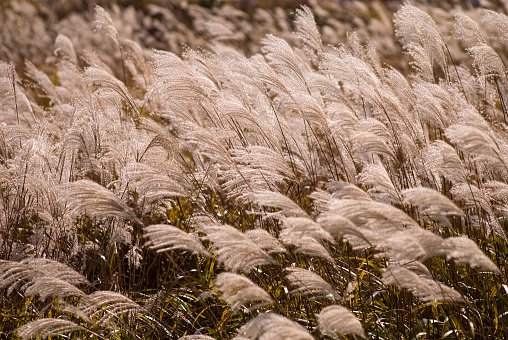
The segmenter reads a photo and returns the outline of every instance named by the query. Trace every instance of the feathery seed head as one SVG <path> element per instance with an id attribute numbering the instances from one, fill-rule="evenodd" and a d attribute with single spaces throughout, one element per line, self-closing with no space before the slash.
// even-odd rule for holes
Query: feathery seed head
<path id="1" fill-rule="evenodd" d="M 353 334 L 365 338 L 366 336 L 362 326 L 360 322 L 350 310 L 342 306 L 332 305 L 324 308 L 318 315 L 318 328 L 322 334 L 334 338 L 338 338 L 338 334 Z"/>
<path id="2" fill-rule="evenodd" d="M 95 23 L 97 31 L 104 32 L 107 36 L 111 38 L 116 45 L 120 45 L 119 36 L 117 31 L 113 24 L 113 20 L 109 14 L 105 9 L 98 5 L 95 5 Z"/>
<path id="3" fill-rule="evenodd" d="M 248 309 L 255 309 L 273 303 L 273 301 L 269 294 L 246 277 L 242 275 L 224 272 L 218 275 L 214 282 L 215 288 L 222 294 L 221 298 L 229 304 L 234 311 L 239 309 L 250 303 L 258 303 Z"/>
<path id="4" fill-rule="evenodd" d="M 332 286 L 328 283 L 319 275 L 309 270 L 301 268 L 295 268 L 289 267 L 284 269 L 288 273 L 286 277 L 295 288 L 295 289 L 290 292 L 293 294 L 297 293 L 306 296 L 311 300 L 323 298 L 325 299 L 340 300 L 340 296 Z"/>
<path id="5" fill-rule="evenodd" d="M 307 330 L 297 323 L 283 316 L 273 313 L 265 313 L 259 315 L 240 328 L 238 336 L 234 339 L 238 340 L 242 339 L 261 340 L 313 340 L 314 338 Z"/>

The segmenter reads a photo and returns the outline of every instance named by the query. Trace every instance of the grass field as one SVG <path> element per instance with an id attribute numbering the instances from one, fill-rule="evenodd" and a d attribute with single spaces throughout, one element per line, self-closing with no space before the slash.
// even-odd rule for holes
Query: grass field
<path id="1" fill-rule="evenodd" d="M 299 6 L 292 2 L 276 8 L 271 3 L 162 1 L 108 2 L 92 7 L 81 1 L 0 1 L 0 272 L 0 337 L 10 339 L 261 339 L 508 339 L 508 85 L 507 72 L 508 19 L 502 2 L 411 2 L 318 1 Z"/>

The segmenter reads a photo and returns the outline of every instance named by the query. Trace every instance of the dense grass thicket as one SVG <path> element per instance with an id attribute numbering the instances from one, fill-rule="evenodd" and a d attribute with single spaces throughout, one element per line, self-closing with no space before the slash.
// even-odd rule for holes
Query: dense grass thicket
<path id="1" fill-rule="evenodd" d="M 112 0 L 91 8 L 80 1 L 0 1 L 0 338 L 247 340 L 308 339 L 508 339 L 508 75 L 508 20 L 501 2 L 471 1 L 433 3 L 318 2 L 291 9 L 247 6 L 244 11 L 232 6 L 208 7 L 184 1 L 139 1 L 129 8 Z"/>

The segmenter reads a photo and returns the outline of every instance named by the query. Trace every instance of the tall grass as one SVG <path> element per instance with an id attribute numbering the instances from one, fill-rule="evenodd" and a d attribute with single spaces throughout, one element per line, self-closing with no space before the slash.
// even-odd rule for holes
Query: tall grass
<path id="1" fill-rule="evenodd" d="M 192 4 L 195 28 L 213 39 L 202 49 L 187 48 L 180 54 L 159 50 L 151 51 L 123 34 L 134 22 L 114 16 L 100 6 L 95 8 L 96 33 L 82 33 L 108 45 L 85 51 L 63 32 L 55 40 L 55 55 L 39 66 L 27 60 L 20 75 L 14 63 L 0 62 L 0 93 L 3 122 L 0 126 L 0 335 L 16 338 L 154 339 L 311 339 L 316 338 L 429 339 L 507 338 L 508 331 L 507 240 L 508 176 L 507 84 L 504 48 L 508 16 L 492 11 L 456 12 L 453 25 L 443 26 L 421 8 L 405 3 L 394 15 L 395 34 L 406 53 L 394 67 L 382 63 L 391 53 L 377 52 L 376 41 L 364 41 L 354 32 L 344 44 L 326 45 L 324 25 L 317 26 L 313 12 L 324 22 L 327 7 L 296 8 L 293 37 L 269 34 L 260 40 L 259 54 L 241 44 L 253 26 L 237 27 L 248 15 L 228 7 L 220 17 Z M 387 22 L 381 11 L 377 23 Z"/>

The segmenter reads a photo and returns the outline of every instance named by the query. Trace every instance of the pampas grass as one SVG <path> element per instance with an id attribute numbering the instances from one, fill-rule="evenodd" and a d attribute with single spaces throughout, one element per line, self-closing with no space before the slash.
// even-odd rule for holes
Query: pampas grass
<path id="1" fill-rule="evenodd" d="M 506 57 L 506 17 L 493 1 L 480 2 L 490 10 L 457 7 L 452 11 L 421 3 L 398 5 L 362 1 L 318 2 L 290 10 L 257 8 L 245 12 L 228 5 L 208 9 L 187 1 L 137 2 L 135 7 L 95 7 L 86 15 L 55 16 L 44 0 L 36 5 L 26 1 L 1 4 L 0 58 L 0 104 L 0 303 L 2 310 L 1 335 L 8 338 L 171 339 L 394 339 L 444 339 L 503 338 L 507 333 L 508 297 L 506 293 L 508 196 L 508 151 Z M 67 4 L 78 12 L 78 1 Z"/>

